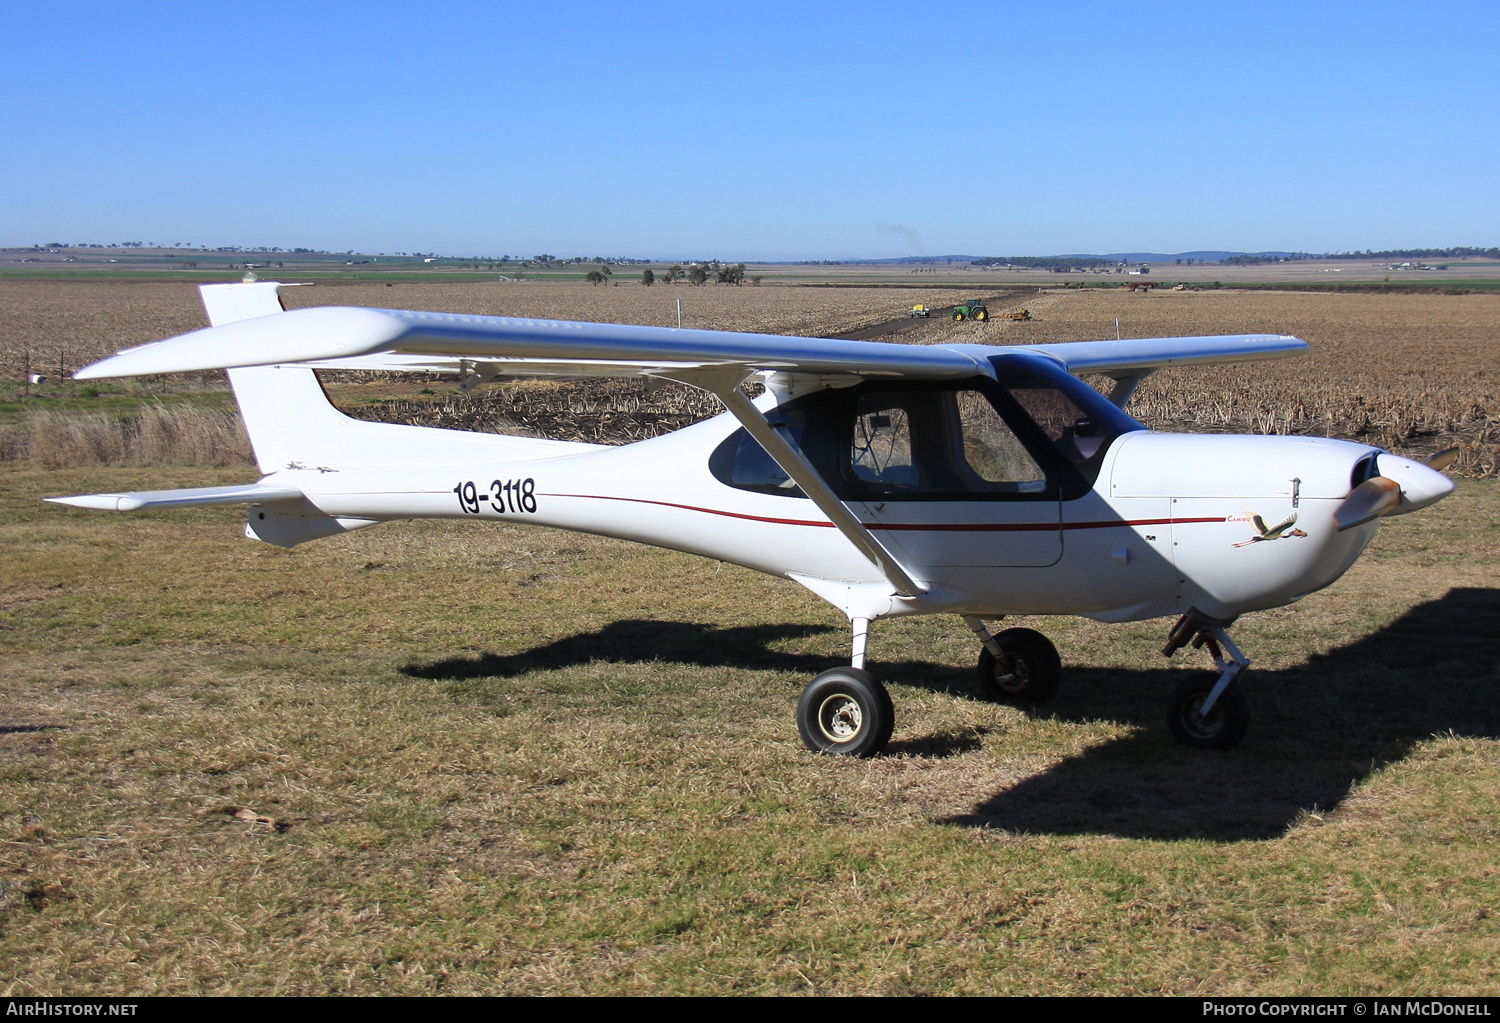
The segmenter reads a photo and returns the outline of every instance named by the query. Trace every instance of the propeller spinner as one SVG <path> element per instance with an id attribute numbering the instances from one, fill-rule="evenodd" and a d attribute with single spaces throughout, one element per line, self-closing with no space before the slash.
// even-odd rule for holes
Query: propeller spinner
<path id="1" fill-rule="evenodd" d="M 1405 513 L 1433 504 L 1453 491 L 1454 483 L 1440 472 L 1454 462 L 1458 453 L 1458 448 L 1449 448 L 1432 456 L 1422 464 L 1383 452 L 1376 457 L 1375 467 L 1379 475 L 1373 475 L 1356 486 L 1334 513 L 1334 520 L 1339 532 L 1384 516 Z"/>

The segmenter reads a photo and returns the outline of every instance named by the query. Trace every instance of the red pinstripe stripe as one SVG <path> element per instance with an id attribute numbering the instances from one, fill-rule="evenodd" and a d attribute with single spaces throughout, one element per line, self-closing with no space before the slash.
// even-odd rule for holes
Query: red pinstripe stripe
<path id="1" fill-rule="evenodd" d="M 1227 522 L 1227 517 L 1220 517 L 1162 518 L 1131 520 L 1110 520 L 1087 522 L 997 524 L 993 523 L 947 524 L 862 523 L 866 529 L 888 531 L 1014 532 L 1130 527 L 1171 524 Z M 662 501 L 603 495 L 557 494 L 538 494 L 537 496 L 617 501 L 674 508 L 708 514 L 767 523 L 826 528 L 833 528 L 832 522 L 760 516 Z"/>

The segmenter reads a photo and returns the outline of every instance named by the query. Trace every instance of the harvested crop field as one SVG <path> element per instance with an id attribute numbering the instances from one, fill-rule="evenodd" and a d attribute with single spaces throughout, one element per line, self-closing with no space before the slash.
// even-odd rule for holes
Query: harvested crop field
<path id="1" fill-rule="evenodd" d="M 1307 356 L 1265 363 L 1163 371 L 1145 381 L 1129 409 L 1150 426 L 1167 430 L 1294 433 L 1359 439 L 1377 446 L 1425 455 L 1455 444 L 1462 448 L 1460 473 L 1492 477 L 1500 467 L 1500 295 L 1407 295 L 1199 291 L 1146 293 L 1078 291 L 1038 297 L 1033 322 L 1000 324 L 1007 344 L 1112 337 L 1117 316 L 1123 337 L 1241 333 L 1288 333 L 1310 342 Z M 972 325 L 964 333 L 976 340 L 982 328 Z"/>
<path id="2" fill-rule="evenodd" d="M 1312 345 L 1306 357 L 1261 364 L 1163 371 L 1146 380 L 1130 410 L 1150 426 L 1169 430 L 1296 433 L 1348 438 L 1422 456 L 1459 445 L 1458 475 L 1489 478 L 1500 466 L 1500 295 L 1353 294 L 1272 292 L 1059 290 L 1035 294 L 1008 292 L 990 303 L 998 311 L 1026 306 L 1033 320 L 954 324 L 943 319 L 911 320 L 885 339 L 913 343 L 974 342 L 1018 344 L 1108 338 L 1118 329 L 1126 337 L 1262 332 L 1296 334 Z M 289 307 L 344 304 L 654 324 L 675 323 L 675 299 L 683 300 L 685 326 L 828 336 L 902 319 L 911 304 L 948 305 L 953 292 L 885 288 L 661 286 L 518 282 L 471 284 L 339 284 L 286 290 Z M 717 410 L 712 400 L 673 387 L 648 394 L 638 382 L 508 384 L 459 396 L 450 383 L 401 385 L 384 378 L 335 380 L 334 395 L 346 410 L 364 417 L 467 428 L 512 430 L 604 442 L 634 439 L 685 424 Z M 187 284 L 0 280 L 0 362 L 19 380 L 24 350 L 42 369 L 56 365 L 60 355 L 71 369 L 113 351 L 204 325 L 195 287 Z M 167 386 L 173 394 L 217 385 L 208 380 Z M 14 404 L 5 418 L 16 423 L 24 411 Z M 150 388 L 133 383 L 131 393 L 150 394 Z"/>
<path id="3" fill-rule="evenodd" d="M 582 283 L 500 282 L 479 284 L 403 283 L 394 284 L 326 283 L 283 291 L 288 309 L 319 305 L 348 305 L 609 322 L 676 325 L 675 299 L 683 299 L 685 327 L 817 335 L 834 333 L 903 315 L 911 304 L 924 301 L 924 291 L 783 287 L 657 286 L 648 289 L 637 283 L 598 287 Z M 72 369 L 127 347 L 206 326 L 196 286 L 184 283 L 138 282 L 25 281 L 0 278 L 0 362 L 11 374 L 19 370 L 23 347 L 30 347 L 39 366 L 56 366 L 59 351 L 63 351 Z M 937 289 L 925 301 L 940 302 L 945 292 Z"/>

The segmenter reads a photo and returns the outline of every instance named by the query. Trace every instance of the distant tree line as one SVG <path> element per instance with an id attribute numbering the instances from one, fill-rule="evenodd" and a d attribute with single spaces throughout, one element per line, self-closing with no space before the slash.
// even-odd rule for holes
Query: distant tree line
<path id="1" fill-rule="evenodd" d="M 1037 269 L 1057 269 L 1061 268 L 1076 269 L 1107 265 L 1114 265 L 1114 261 L 1093 257 L 1048 256 L 1042 257 L 1014 256 L 1010 257 L 996 256 L 971 260 L 971 265 L 989 265 L 997 263 Z"/>
<path id="2" fill-rule="evenodd" d="M 1224 265 L 1257 265 L 1275 262 L 1313 260 L 1327 258 L 1326 255 L 1312 254 L 1300 252 L 1274 253 L 1263 253 L 1240 254 L 1226 257 L 1218 262 Z"/>
<path id="3" fill-rule="evenodd" d="M 1420 259 L 1476 257 L 1481 258 L 1500 259 L 1500 247 L 1452 247 L 1444 248 L 1410 249 L 1336 253 L 1327 254 L 1320 258 L 1339 259 Z"/>
<path id="4" fill-rule="evenodd" d="M 1472 257 L 1500 259 L 1500 247 L 1452 247 L 1437 248 L 1331 253 L 1283 252 L 1244 253 L 1225 257 L 1217 262 L 1223 265 L 1247 266 L 1286 261 L 1341 259 L 1432 259 Z M 1037 269 L 1058 270 L 1076 270 L 1115 264 L 1110 260 L 1095 256 L 992 256 L 971 260 L 972 266 L 1000 264 Z M 1175 262 L 1179 264 L 1207 261 L 1178 258 Z"/>

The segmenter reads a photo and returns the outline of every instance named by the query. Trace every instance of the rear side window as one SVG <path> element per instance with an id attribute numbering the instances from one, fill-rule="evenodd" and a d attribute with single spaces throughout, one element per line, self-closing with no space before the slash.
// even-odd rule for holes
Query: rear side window
<path id="1" fill-rule="evenodd" d="M 742 428 L 730 435 L 714 452 L 709 461 L 710 472 L 722 483 L 739 489 L 790 497 L 804 497 L 803 493 L 788 475 L 748 432 Z M 800 449 L 805 425 L 805 410 L 796 406 L 784 407 L 771 411 L 767 420 L 795 448 Z"/>

